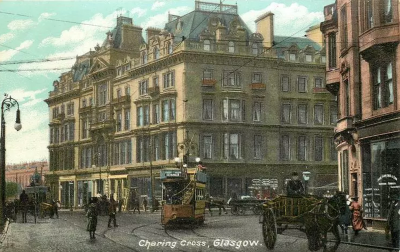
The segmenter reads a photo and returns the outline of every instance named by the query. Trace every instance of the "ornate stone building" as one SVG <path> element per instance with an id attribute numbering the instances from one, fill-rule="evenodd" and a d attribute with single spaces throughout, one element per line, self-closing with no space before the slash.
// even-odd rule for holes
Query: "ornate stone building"
<path id="1" fill-rule="evenodd" d="M 52 187 L 58 188 L 61 199 L 66 205 L 71 198 L 75 206 L 85 204 L 88 197 L 99 192 L 103 194 L 116 193 L 118 198 L 123 195 L 126 188 L 137 187 L 141 194 L 150 195 L 151 173 L 156 197 L 160 194 L 159 170 L 168 166 L 181 166 L 183 159 L 190 166 L 195 165 L 197 156 L 202 161 L 210 177 L 209 188 L 210 195 L 228 197 L 234 192 L 238 194 L 262 194 L 266 197 L 274 193 L 284 193 L 285 181 L 293 171 L 301 172 L 306 170 L 311 171 L 310 190 L 316 194 L 337 187 L 337 159 L 332 137 L 333 125 L 336 120 L 336 104 L 332 96 L 325 88 L 325 49 L 312 39 L 276 36 L 273 30 L 273 13 L 267 13 L 256 19 L 257 32 L 252 32 L 237 13 L 237 6 L 195 1 L 195 10 L 182 16 L 170 15 L 164 29 L 148 28 L 146 40 L 141 37 L 141 28 L 133 25 L 131 18 L 119 17 L 116 28 L 107 34 L 104 44 L 84 55 L 77 57 L 75 66 L 54 83 L 54 89 L 47 100 L 50 112 L 50 173 L 48 180 Z M 310 37 L 319 38 L 317 26 L 309 29 Z"/>
<path id="2" fill-rule="evenodd" d="M 337 96 L 339 116 L 335 131 L 335 138 L 339 159 L 339 180 L 340 190 L 348 191 L 351 196 L 359 196 L 365 211 L 365 217 L 375 219 L 383 219 L 387 217 L 390 193 L 398 190 L 400 174 L 400 137 L 400 115 L 398 105 L 400 101 L 398 78 L 399 74 L 399 39 L 400 32 L 399 17 L 399 2 L 393 0 L 371 1 L 362 1 L 338 0 L 336 3 L 325 7 L 325 20 L 321 25 L 321 30 L 325 36 L 327 55 L 326 75 L 327 89 Z"/>

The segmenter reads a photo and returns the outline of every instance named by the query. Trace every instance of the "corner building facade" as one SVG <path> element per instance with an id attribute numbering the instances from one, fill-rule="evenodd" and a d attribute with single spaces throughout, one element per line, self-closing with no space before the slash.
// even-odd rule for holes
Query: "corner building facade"
<path id="1" fill-rule="evenodd" d="M 375 221 L 385 220 L 388 214 L 390 194 L 399 190 L 400 162 L 400 117 L 398 105 L 400 101 L 399 78 L 399 61 L 400 57 L 399 46 L 400 25 L 399 20 L 399 2 L 391 0 L 373 1 L 361 1 L 339 0 L 335 3 L 324 8 L 325 20 L 321 25 L 321 30 L 324 34 L 326 43 L 327 65 L 326 69 L 327 89 L 337 96 L 339 115 L 337 125 L 335 129 L 335 141 L 339 158 L 339 185 L 341 190 L 348 191 L 351 196 L 359 196 L 364 208 L 365 217 Z"/>
<path id="2" fill-rule="evenodd" d="M 126 198 L 128 188 L 136 187 L 141 195 L 151 195 L 151 173 L 154 178 L 154 193 L 157 198 L 161 191 L 159 172 L 162 168 L 179 166 L 187 153 L 189 166 L 195 165 L 197 156 L 207 168 L 210 195 L 229 198 L 234 191 L 239 195 L 260 195 L 265 197 L 284 192 L 285 182 L 294 170 L 300 173 L 306 170 L 311 171 L 310 191 L 318 194 L 337 188 L 337 159 L 332 137 L 333 125 L 336 120 L 336 104 L 333 97 L 325 88 L 325 49 L 321 46 L 322 36 L 317 27 L 311 27 L 308 33 L 315 39 L 275 36 L 273 30 L 273 13 L 267 13 L 255 19 L 257 30 L 254 34 L 237 14 L 237 6 L 195 1 L 195 10 L 183 16 L 170 15 L 164 29 L 146 28 L 147 39 L 141 37 L 142 28 L 133 25 L 130 18 L 118 17 L 116 29 L 108 33 L 103 45 L 85 55 L 79 56 L 72 70 L 61 75 L 60 81 L 54 81 L 54 89 L 47 100 L 50 111 L 50 174 L 47 181 L 58 188 L 61 199 L 73 201 L 75 207 L 84 204 L 89 195 L 115 193 L 117 198 Z M 68 112 L 68 104 L 75 109 Z"/>

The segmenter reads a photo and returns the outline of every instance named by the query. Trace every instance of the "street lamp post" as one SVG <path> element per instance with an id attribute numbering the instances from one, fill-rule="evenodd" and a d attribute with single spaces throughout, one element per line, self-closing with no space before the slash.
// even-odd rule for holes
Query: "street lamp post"
<path id="1" fill-rule="evenodd" d="M 303 178 L 305 182 L 305 194 L 308 194 L 308 180 L 309 182 L 311 172 L 307 171 L 304 171 L 303 174 Z"/>
<path id="2" fill-rule="evenodd" d="M 5 159 L 6 161 L 5 152 L 6 152 L 5 145 L 5 127 L 6 125 L 4 117 L 4 112 L 11 109 L 12 107 L 17 106 L 16 119 L 14 128 L 18 131 L 22 128 L 20 117 L 19 103 L 12 97 L 5 94 L 5 97 L 2 102 L 1 107 L 1 163 L 1 173 L 0 194 L 1 200 L 0 213 L 0 223 L 2 226 L 5 222 L 5 192 L 6 188 L 5 175 Z"/>

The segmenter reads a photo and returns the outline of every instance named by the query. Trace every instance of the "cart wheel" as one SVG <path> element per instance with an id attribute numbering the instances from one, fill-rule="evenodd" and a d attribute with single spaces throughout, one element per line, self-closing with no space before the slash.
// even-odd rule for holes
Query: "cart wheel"
<path id="1" fill-rule="evenodd" d="M 262 213 L 262 209 L 261 206 L 255 206 L 253 209 L 254 214 L 256 215 L 260 215 Z"/>
<path id="2" fill-rule="evenodd" d="M 263 236 L 266 247 L 271 251 L 274 247 L 276 242 L 277 236 L 277 227 L 275 217 L 273 212 L 272 209 L 265 209 L 263 217 L 263 221 L 262 226 Z"/>

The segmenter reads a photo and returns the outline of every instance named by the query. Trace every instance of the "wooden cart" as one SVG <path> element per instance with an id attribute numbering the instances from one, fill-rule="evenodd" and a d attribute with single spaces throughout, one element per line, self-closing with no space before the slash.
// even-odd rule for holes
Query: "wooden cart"
<path id="1" fill-rule="evenodd" d="M 277 238 L 277 234 L 281 234 L 285 229 L 296 229 L 306 233 L 308 241 L 309 249 L 313 251 L 318 250 L 322 245 L 326 250 L 327 236 L 327 232 L 332 232 L 336 239 L 335 248 L 337 248 L 340 242 L 340 237 L 337 229 L 340 210 L 341 205 L 345 204 L 345 197 L 343 201 L 343 195 L 327 198 L 321 198 L 313 196 L 285 196 L 281 195 L 274 199 L 266 201 L 263 205 L 263 213 L 260 217 L 260 222 L 262 225 L 263 236 L 266 247 L 271 250 L 274 248 Z"/>

